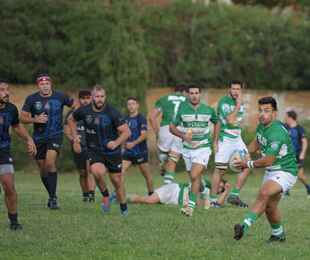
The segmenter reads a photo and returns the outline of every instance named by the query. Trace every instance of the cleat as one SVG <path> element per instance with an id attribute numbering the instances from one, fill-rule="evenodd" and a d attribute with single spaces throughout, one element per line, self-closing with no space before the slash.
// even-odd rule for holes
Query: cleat
<path id="1" fill-rule="evenodd" d="M 277 235 L 271 235 L 269 239 L 267 241 L 268 243 L 277 242 L 284 242 L 286 241 L 286 237 L 284 232 L 280 235 L 275 236 Z"/>
<path id="2" fill-rule="evenodd" d="M 95 194 L 90 194 L 89 193 L 88 202 L 92 203 L 95 202 Z"/>
<path id="3" fill-rule="evenodd" d="M 188 217 L 192 217 L 193 215 L 193 213 L 194 209 L 190 207 L 183 207 L 185 208 L 181 208 L 181 213 L 186 216 Z"/>
<path id="4" fill-rule="evenodd" d="M 10 230 L 14 231 L 21 230 L 23 229 L 22 225 L 18 223 L 11 223 L 10 226 Z"/>
<path id="5" fill-rule="evenodd" d="M 227 200 L 227 202 L 235 206 L 242 208 L 248 208 L 248 204 L 247 204 L 241 200 L 238 196 L 230 195 Z"/>
<path id="6" fill-rule="evenodd" d="M 53 197 L 55 198 L 49 198 L 48 203 L 48 208 L 52 209 L 53 210 L 59 209 L 58 200 L 57 202 L 57 197 Z"/>
<path id="7" fill-rule="evenodd" d="M 238 224 L 237 223 L 234 227 L 234 238 L 235 240 L 239 240 L 243 237 L 244 233 L 244 225 Z"/>
<path id="8" fill-rule="evenodd" d="M 221 205 L 216 201 L 212 201 L 210 204 L 210 207 L 213 208 L 220 208 L 223 206 Z"/>
<path id="9" fill-rule="evenodd" d="M 128 209 L 122 211 L 121 209 L 121 216 L 126 217 L 127 217 L 129 213 Z"/>
<path id="10" fill-rule="evenodd" d="M 103 213 L 107 213 L 110 212 L 110 208 L 109 197 L 107 196 L 103 196 L 105 197 L 102 197 L 101 209 Z"/>

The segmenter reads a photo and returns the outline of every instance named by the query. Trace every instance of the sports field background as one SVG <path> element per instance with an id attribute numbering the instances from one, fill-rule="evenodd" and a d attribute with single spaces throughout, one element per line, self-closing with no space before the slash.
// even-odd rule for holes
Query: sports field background
<path id="1" fill-rule="evenodd" d="M 238 242 L 233 239 L 232 226 L 242 220 L 246 210 L 228 206 L 222 209 L 196 210 L 192 219 L 181 215 L 177 207 L 161 205 L 152 206 L 138 205 L 129 205 L 129 216 L 125 218 L 120 216 L 118 205 L 114 204 L 111 211 L 108 215 L 102 215 L 99 209 L 99 200 L 94 204 L 82 203 L 76 174 L 64 174 L 59 177 L 59 199 L 62 209 L 58 211 L 51 211 L 45 207 L 47 198 L 36 172 L 26 173 L 19 171 L 16 175 L 17 188 L 19 195 L 19 207 L 20 221 L 24 226 L 24 230 L 20 232 L 11 232 L 7 226 L 6 210 L 1 200 L 0 207 L 0 260 L 27 259 L 160 259 L 263 259 L 309 259 L 310 234 L 309 230 L 310 222 L 309 213 L 310 199 L 307 199 L 305 189 L 299 182 L 293 189 L 290 197 L 283 199 L 280 206 L 287 235 L 287 242 L 283 244 L 267 244 L 266 240 L 270 234 L 270 229 L 264 217 L 260 218 L 244 239 Z M 250 176 L 241 196 L 249 203 L 253 202 L 261 181 L 262 173 L 256 172 Z M 126 178 L 126 186 L 129 193 L 145 194 L 144 181 L 136 169 L 132 169 Z M 153 168 L 153 174 L 155 178 L 155 186 L 160 185 L 162 180 L 158 175 L 158 171 Z M 187 176 L 183 173 L 179 173 L 176 179 L 185 181 Z M 235 176 L 228 174 L 228 179 L 235 180 Z"/>

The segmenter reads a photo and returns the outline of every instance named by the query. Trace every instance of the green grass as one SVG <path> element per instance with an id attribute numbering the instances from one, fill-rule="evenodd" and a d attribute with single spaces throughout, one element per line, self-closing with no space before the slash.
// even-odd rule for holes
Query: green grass
<path id="1" fill-rule="evenodd" d="M 232 239 L 232 228 L 234 224 L 240 222 L 247 210 L 227 206 L 222 209 L 196 210 L 192 218 L 187 218 L 181 215 L 177 207 L 160 205 L 153 206 L 137 205 L 129 205 L 130 215 L 126 218 L 120 217 L 118 204 L 113 205 L 110 215 L 101 215 L 98 202 L 94 204 L 82 204 L 78 182 L 77 175 L 69 174 L 60 176 L 59 191 L 61 210 L 57 211 L 52 211 L 45 208 L 47 198 L 37 175 L 17 172 L 16 177 L 17 188 L 19 196 L 19 208 L 20 220 L 24 226 L 24 230 L 16 233 L 10 231 L 7 226 L 6 209 L 1 201 L 0 208 L 0 259 L 89 259 L 217 259 L 309 259 L 310 234 L 309 230 L 310 224 L 309 210 L 310 202 L 306 197 L 304 188 L 299 182 L 294 188 L 290 197 L 282 200 L 281 205 L 283 220 L 287 234 L 287 243 L 270 245 L 265 242 L 270 234 L 270 229 L 265 217 L 260 218 L 243 240 L 237 242 Z M 258 172 L 250 176 L 241 196 L 248 202 L 253 202 L 261 181 L 262 174 Z M 134 170 L 127 175 L 126 184 L 128 192 L 137 192 L 141 194 L 146 193 L 143 178 Z M 181 174 L 177 177 L 181 180 L 186 180 L 186 174 Z M 155 185 L 159 185 L 161 181 L 160 177 L 155 177 Z M 228 179 L 235 181 L 235 175 L 229 175 Z"/>

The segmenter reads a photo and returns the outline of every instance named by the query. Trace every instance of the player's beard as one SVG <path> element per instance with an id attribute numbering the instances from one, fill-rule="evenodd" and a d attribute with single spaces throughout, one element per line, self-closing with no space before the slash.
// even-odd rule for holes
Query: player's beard
<path id="1" fill-rule="evenodd" d="M 97 102 L 101 104 L 98 106 L 97 103 L 94 102 L 93 104 L 94 106 L 97 110 L 101 110 L 104 106 L 105 103 L 99 102 Z"/>
<path id="2" fill-rule="evenodd" d="M 9 102 L 9 95 L 7 95 L 2 98 L 0 98 L 0 105 L 3 105 Z"/>

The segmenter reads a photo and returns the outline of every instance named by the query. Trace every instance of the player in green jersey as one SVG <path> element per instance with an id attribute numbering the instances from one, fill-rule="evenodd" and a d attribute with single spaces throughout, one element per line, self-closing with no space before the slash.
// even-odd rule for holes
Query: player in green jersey
<path id="1" fill-rule="evenodd" d="M 189 202 L 188 206 L 182 209 L 182 213 L 188 216 L 192 216 L 196 203 L 196 199 L 199 192 L 199 188 L 201 184 L 201 179 L 204 169 L 207 168 L 208 163 L 211 153 L 212 141 L 210 125 L 213 124 L 217 124 L 217 116 L 215 110 L 209 106 L 201 102 L 200 99 L 201 91 L 199 87 L 193 85 L 188 87 L 189 96 L 189 100 L 181 104 L 175 117 L 170 126 L 171 133 L 183 140 L 183 150 L 182 154 L 186 165 L 186 169 L 190 174 L 191 183 L 192 185 L 189 194 Z"/>
<path id="2" fill-rule="evenodd" d="M 228 167 L 228 162 L 233 153 L 237 150 L 242 151 L 247 154 L 248 152 L 246 146 L 243 141 L 241 135 L 241 124 L 243 120 L 245 111 L 244 105 L 242 102 L 242 89 L 244 84 L 239 81 L 231 81 L 228 95 L 221 98 L 218 104 L 218 111 L 217 111 L 220 123 L 219 131 L 215 134 L 214 139 L 215 164 L 216 166 L 213 176 L 212 182 L 211 201 L 211 206 L 217 208 L 218 206 L 216 192 L 220 181 Z M 237 181 L 228 198 L 228 202 L 239 207 L 248 207 L 248 205 L 239 198 L 241 188 L 243 187 L 249 173 L 249 169 L 244 169 L 238 174 Z"/>
<path id="3" fill-rule="evenodd" d="M 248 231 L 249 227 L 254 223 L 261 214 L 265 213 L 272 229 L 272 233 L 269 242 L 278 241 L 285 241 L 285 235 L 278 206 L 282 193 L 292 188 L 297 179 L 297 167 L 295 155 L 289 134 L 284 126 L 280 121 L 276 120 L 277 103 L 273 97 L 263 97 L 258 101 L 259 109 L 259 124 L 256 131 L 256 137 L 249 146 L 249 151 L 253 153 L 260 150 L 262 157 L 256 160 L 236 160 L 234 165 L 243 169 L 248 168 L 266 168 L 263 182 L 255 202 L 250 211 L 246 215 L 242 224 L 238 224 L 234 226 L 234 239 L 240 240 L 244 234 Z"/>
<path id="4" fill-rule="evenodd" d="M 155 133 L 157 138 L 157 144 L 158 148 L 162 174 L 164 175 L 164 182 L 167 183 L 173 182 L 175 174 L 176 166 L 177 162 L 179 161 L 182 150 L 182 140 L 179 138 L 171 134 L 169 130 L 169 125 L 172 121 L 181 103 L 186 100 L 186 85 L 179 85 L 175 88 L 175 92 L 162 97 L 156 101 L 155 106 L 152 110 L 150 114 L 150 122 L 151 126 Z M 161 117 L 160 126 L 157 119 Z"/>
<path id="5" fill-rule="evenodd" d="M 187 206 L 189 202 L 189 198 L 190 184 L 186 183 L 179 184 L 174 182 L 172 183 L 163 185 L 155 190 L 153 194 L 146 196 L 142 196 L 135 194 L 130 195 L 128 199 L 129 203 L 143 204 L 147 204 L 151 205 L 155 204 L 178 205 L 182 208 Z M 205 177 L 200 189 L 200 197 L 197 202 L 198 206 L 202 206 L 206 209 L 208 209 L 210 205 L 208 193 L 209 193 L 211 187 L 211 183 Z M 230 190 L 230 184 L 226 180 L 222 180 L 219 185 L 219 189 L 217 192 L 219 196 L 219 202 L 222 206 L 224 204 Z"/>

